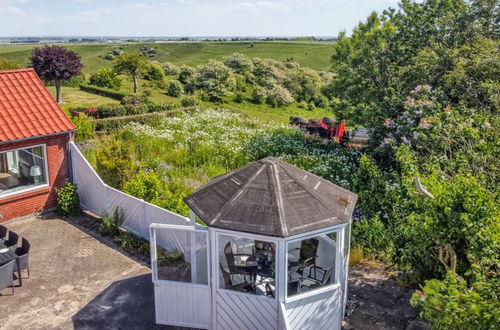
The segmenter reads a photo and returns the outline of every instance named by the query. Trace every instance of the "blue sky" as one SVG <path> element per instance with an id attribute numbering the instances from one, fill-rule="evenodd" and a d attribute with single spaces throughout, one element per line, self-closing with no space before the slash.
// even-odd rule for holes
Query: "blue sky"
<path id="1" fill-rule="evenodd" d="M 0 36 L 227 36 L 335 36 L 342 30 L 350 31 L 360 20 L 364 20 L 372 11 L 380 11 L 390 6 L 396 7 L 398 0 L 215 0 L 140 0 L 136 1 L 118 0 L 0 0 Z"/>

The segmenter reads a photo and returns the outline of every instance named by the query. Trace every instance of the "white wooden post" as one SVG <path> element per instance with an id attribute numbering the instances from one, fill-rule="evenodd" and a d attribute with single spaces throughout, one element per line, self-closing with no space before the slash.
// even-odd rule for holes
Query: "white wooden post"
<path id="1" fill-rule="evenodd" d="M 197 269 L 196 248 L 196 231 L 192 231 L 190 232 L 189 233 L 190 237 L 189 244 L 191 260 L 191 275 L 192 283 L 197 283 Z"/>
<path id="2" fill-rule="evenodd" d="M 211 254 L 210 252 L 211 259 L 210 261 L 212 266 L 211 269 L 211 274 L 212 274 L 211 278 L 212 300 L 211 308 L 212 314 L 212 320 L 211 329 L 217 329 L 217 308 L 216 304 L 218 285 L 219 280 L 217 276 L 219 268 L 218 251 L 217 237 L 217 233 L 210 228 L 209 229 L 209 233 L 211 244 Z"/>

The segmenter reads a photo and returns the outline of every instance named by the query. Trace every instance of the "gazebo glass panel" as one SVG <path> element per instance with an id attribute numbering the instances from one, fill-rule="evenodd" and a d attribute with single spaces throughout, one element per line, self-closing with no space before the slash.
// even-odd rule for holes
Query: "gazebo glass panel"
<path id="1" fill-rule="evenodd" d="M 287 265 L 288 269 L 287 276 L 287 296 L 291 296 L 312 290 L 316 290 L 335 283 L 336 279 L 336 257 L 338 252 L 337 245 L 337 232 L 332 232 L 289 242 L 287 250 Z"/>
<path id="2" fill-rule="evenodd" d="M 218 267 L 220 288 L 255 295 L 274 297 L 275 293 L 276 246 L 274 242 L 240 236 L 220 234 L 218 237 L 218 257 L 219 263 Z"/>
<path id="3" fill-rule="evenodd" d="M 175 230 L 168 228 L 154 228 L 155 234 L 156 262 L 156 271 L 153 277 L 157 280 L 163 280 L 192 283 L 197 284 L 208 284 L 208 236 L 206 231 L 198 231 L 177 229 Z"/>

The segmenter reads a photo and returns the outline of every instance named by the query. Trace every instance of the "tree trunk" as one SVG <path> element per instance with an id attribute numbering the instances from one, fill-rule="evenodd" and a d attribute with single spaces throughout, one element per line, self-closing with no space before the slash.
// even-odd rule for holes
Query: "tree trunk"
<path id="1" fill-rule="evenodd" d="M 134 93 L 137 94 L 138 92 L 138 83 L 137 76 L 134 75 L 133 77 L 134 87 Z"/>
<path id="2" fill-rule="evenodd" d="M 59 104 L 62 103 L 61 86 L 61 80 L 55 80 L 56 94 L 56 100 Z"/>

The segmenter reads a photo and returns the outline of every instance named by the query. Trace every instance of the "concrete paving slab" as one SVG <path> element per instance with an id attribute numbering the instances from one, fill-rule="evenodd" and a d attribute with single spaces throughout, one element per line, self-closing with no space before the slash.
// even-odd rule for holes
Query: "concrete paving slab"
<path id="1" fill-rule="evenodd" d="M 52 216 L 45 219 L 35 218 L 6 223 L 6 226 L 31 242 L 30 259 L 30 279 L 23 279 L 23 287 L 16 287 L 14 296 L 0 295 L 0 329 L 169 329 L 155 324 L 153 287 L 151 281 L 151 271 L 147 266 L 132 259 L 118 249 L 113 247 L 106 241 L 64 220 Z M 5 294 L 9 293 L 7 289 L 0 292 Z"/>

